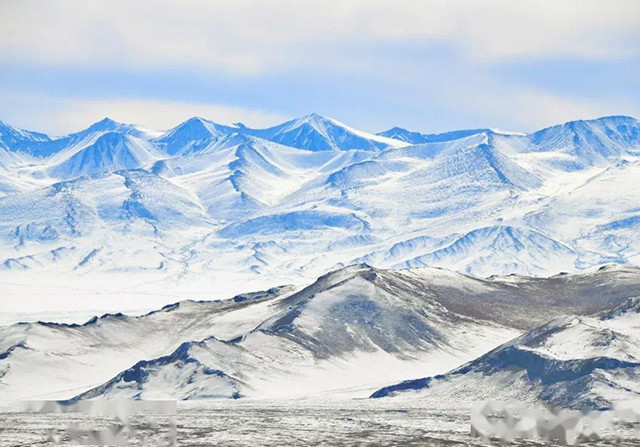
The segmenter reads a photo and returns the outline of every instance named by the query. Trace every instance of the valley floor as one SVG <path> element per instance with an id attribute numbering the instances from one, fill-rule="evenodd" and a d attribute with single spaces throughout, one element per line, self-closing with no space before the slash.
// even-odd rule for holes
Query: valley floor
<path id="1" fill-rule="evenodd" d="M 337 446 L 480 446 L 499 445 L 470 436 L 470 414 L 467 408 L 426 407 L 418 402 L 409 402 L 370 400 L 339 400 L 335 401 L 218 401 L 178 403 L 177 438 L 179 446 L 223 446 L 227 447 L 270 446 Z M 84 416 L 73 413 L 64 414 L 4 413 L 0 415 L 0 447 L 13 447 L 29 445 L 54 446 L 47 439 L 49 429 L 61 435 L 63 427 L 71 423 L 88 424 L 89 420 Z M 159 446 L 168 445 L 164 438 L 168 430 L 166 422 L 159 418 L 154 421 L 160 428 L 153 428 L 139 421 L 137 437 L 130 445 Z M 627 439 L 615 445 L 622 446 L 638 446 L 640 438 L 632 438 L 629 432 L 621 434 Z M 614 445 L 613 435 L 602 441 L 580 443 L 580 445 L 599 446 Z M 509 444 L 515 446 L 537 446 L 546 444 L 520 441 Z M 108 424 L 108 420 L 90 420 L 96 427 L 105 428 Z"/>

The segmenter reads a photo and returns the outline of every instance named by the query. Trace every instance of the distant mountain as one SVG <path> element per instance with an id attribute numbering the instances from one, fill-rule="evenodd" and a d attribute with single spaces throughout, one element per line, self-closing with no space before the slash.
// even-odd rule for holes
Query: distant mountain
<path id="1" fill-rule="evenodd" d="M 584 121 L 574 121 L 544 129 L 527 136 L 527 151 L 534 152 L 556 152 L 573 157 L 575 166 L 579 168 L 609 161 L 628 154 L 635 155 L 640 154 L 640 122 L 634 118 L 622 116 L 613 116 Z"/>
<path id="2" fill-rule="evenodd" d="M 104 119 L 91 125 L 87 128 L 81 131 L 45 141 L 41 142 L 32 148 L 30 154 L 37 157 L 45 158 L 50 157 L 62 152 L 72 152 L 79 148 L 93 143 L 98 138 L 104 134 L 113 132 L 122 134 L 126 134 L 142 138 L 147 138 L 146 134 L 135 126 L 130 124 L 119 123 L 108 118 Z"/>
<path id="3" fill-rule="evenodd" d="M 565 123 L 529 135 L 483 129 L 417 135 L 394 127 L 396 139 L 355 130 L 333 119 L 313 114 L 266 129 L 251 129 L 241 124 L 225 126 L 196 116 L 160 135 L 106 118 L 77 133 L 53 139 L 36 133 L 11 129 L 3 131 L 5 147 L 0 147 L 0 196 L 15 204 L 7 218 L 13 227 L 1 237 L 4 241 L 16 229 L 28 243 L 0 246 L 0 264 L 8 268 L 43 268 L 67 265 L 50 252 L 59 248 L 38 223 L 43 220 L 39 209 L 24 201 L 50 193 L 52 186 L 88 176 L 87 185 L 116 173 L 145 170 L 158 187 L 181 190 L 181 204 L 200 216 L 182 229 L 177 240 L 163 232 L 162 248 L 153 248 L 153 262 L 136 257 L 137 263 L 175 266 L 162 271 L 171 283 L 171 275 L 200 275 L 204 268 L 214 278 L 226 278 L 225 271 L 231 268 L 240 276 L 267 281 L 303 281 L 337 267 L 366 261 L 380 267 L 438 266 L 480 276 L 513 273 L 541 275 L 580 271 L 609 263 L 634 263 L 640 258 L 639 201 L 633 185 L 640 169 L 639 121 L 626 116 Z M 80 231 L 65 246 L 69 253 L 83 253 L 90 247 L 103 253 L 129 252 L 133 244 L 127 237 L 99 238 L 99 232 Z M 46 222 L 66 235 L 66 221 L 79 228 L 113 227 L 114 217 L 82 212 L 75 219 Z M 108 256 L 97 269 L 127 271 L 134 258 Z M 83 187 L 74 199 L 94 210 L 103 209 L 102 200 Z M 172 209 L 173 192 L 153 194 L 159 208 Z M 156 228 L 171 228 L 169 213 L 153 221 Z M 118 215 L 124 228 L 130 223 L 126 213 Z M 140 228 L 144 233 L 150 226 L 145 222 Z M 78 262 L 68 263 L 72 273 Z"/>
<path id="4" fill-rule="evenodd" d="M 389 148 L 395 148 L 405 146 L 405 142 L 356 130 L 331 118 L 325 117 L 314 113 L 298 119 L 292 120 L 271 128 L 258 130 L 251 130 L 252 134 L 281 144 L 293 147 L 315 151 L 334 150 L 362 150 L 375 152 Z"/>
<path id="5" fill-rule="evenodd" d="M 462 130 L 433 134 L 426 134 L 410 131 L 399 127 L 395 127 L 385 131 L 377 133 L 377 135 L 401 141 L 412 144 L 419 144 L 443 142 L 464 138 L 475 134 L 489 132 L 491 129 L 476 129 Z"/>
<path id="6" fill-rule="evenodd" d="M 529 272 L 543 272 L 553 266 L 559 267 L 570 264 L 575 257 L 575 252 L 569 247 L 542 234 L 530 230 L 504 226 L 477 229 L 464 235 L 447 245 L 438 248 L 429 253 L 408 260 L 398 264 L 397 267 L 418 267 L 444 263 L 455 266 L 469 274 L 480 272 L 493 271 L 497 274 L 505 274 L 517 272 L 521 266 L 527 266 L 525 270 Z"/>
<path id="7" fill-rule="evenodd" d="M 0 269 L 16 270 L 41 268 L 48 265 L 50 270 L 61 263 L 66 271 L 104 264 L 108 270 L 126 267 L 138 270 L 152 266 L 161 268 L 172 258 L 172 246 L 177 247 L 197 234 L 202 235 L 211 230 L 211 222 L 202 207 L 195 203 L 188 192 L 157 176 L 142 170 L 125 170 L 57 183 L 45 189 L 8 195 L 0 198 L 0 245 L 14 248 L 0 263 Z"/>
<path id="8" fill-rule="evenodd" d="M 183 155 L 189 152 L 196 153 L 206 148 L 223 136 L 239 132 L 240 128 L 221 125 L 199 117 L 194 117 L 169 130 L 159 137 L 152 140 L 161 150 L 172 156 L 178 154 Z"/>
<path id="9" fill-rule="evenodd" d="M 47 143 L 51 141 L 50 137 L 44 134 L 30 131 L 22 130 L 0 121 L 0 150 L 3 150 L 17 152 L 21 152 L 32 155 L 37 155 L 37 148 L 41 146 L 42 143 Z M 2 160 L 0 157 L 0 165 L 2 164 Z"/>
<path id="10" fill-rule="evenodd" d="M 160 153 L 153 146 L 141 139 L 122 133 L 111 131 L 102 134 L 92 143 L 76 152 L 67 159 L 49 168 L 48 172 L 51 176 L 64 179 L 69 179 L 126 169 L 136 169 L 151 161 L 160 157 Z"/>
<path id="11" fill-rule="evenodd" d="M 306 182 L 322 176 L 327 172 L 350 163 L 364 156 L 364 153 L 325 151 L 314 152 L 287 147 L 249 135 L 233 133 L 219 138 L 196 151 L 189 150 L 184 152 L 179 156 L 157 162 L 152 167 L 153 172 L 190 187 L 197 195 L 201 203 L 207 208 L 214 219 L 227 221 L 250 215 L 274 205 L 281 199 L 294 192 Z"/>
<path id="12" fill-rule="evenodd" d="M 553 321 L 527 333 L 446 374 L 409 381 L 383 388 L 371 397 L 398 396 L 431 399 L 464 400 L 467 405 L 471 395 L 474 400 L 495 400 L 542 401 L 557 407 L 572 408 L 583 410 L 599 410 L 610 409 L 615 402 L 636 399 L 640 393 L 640 305 L 639 298 L 631 298 L 617 308 L 592 316 L 569 317 Z"/>

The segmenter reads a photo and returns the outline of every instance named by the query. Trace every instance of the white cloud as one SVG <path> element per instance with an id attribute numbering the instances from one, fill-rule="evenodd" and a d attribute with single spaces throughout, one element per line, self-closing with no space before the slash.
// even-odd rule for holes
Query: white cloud
<path id="1" fill-rule="evenodd" d="M 99 99 L 41 98 L 5 95 L 0 106 L 0 116 L 7 122 L 16 126 L 57 135 L 78 131 L 107 116 L 119 122 L 134 123 L 152 130 L 168 129 L 193 116 L 200 116 L 222 124 L 231 124 L 237 122 L 242 122 L 249 126 L 264 127 L 279 123 L 288 118 L 283 115 L 239 107 L 215 104 L 133 99 Z M 32 128 L 34 123 L 44 123 L 36 129 Z"/>
<path id="2" fill-rule="evenodd" d="M 532 89 L 533 82 L 497 76 L 499 64 L 485 65 L 507 60 L 512 68 L 525 58 L 591 58 L 603 67 L 616 58 L 640 57 L 640 0 L 632 0 L 292 0 L 194 0 L 172 1 L 144 0 L 54 0 L 45 2 L 32 0 L 0 1 L 0 59 L 7 68 L 14 64 L 34 74 L 42 68 L 43 79 L 52 80 L 41 65 L 72 67 L 58 73 L 74 73 L 75 68 L 91 68 L 79 78 L 79 89 L 66 79 L 59 91 L 51 81 L 39 90 L 30 82 L 12 79 L 15 91 L 1 92 L 0 118 L 21 125 L 55 133 L 76 130 L 106 115 L 122 121 L 138 122 L 149 127 L 166 128 L 192 115 L 203 115 L 222 122 L 244 121 L 253 126 L 269 125 L 288 118 L 268 110 L 252 110 L 252 104 L 276 110 L 318 110 L 351 120 L 369 122 L 374 111 L 379 118 L 371 126 L 378 128 L 407 119 L 390 115 L 390 110 L 404 110 L 424 121 L 415 125 L 428 131 L 463 122 L 472 125 L 510 125 L 525 130 L 570 119 L 617 113 L 638 114 L 637 98 L 630 98 L 630 105 L 597 85 L 613 81 L 602 78 L 592 90 L 566 96 L 548 82 L 550 89 Z M 161 96 L 179 97 L 180 85 L 175 94 L 167 95 L 167 82 L 155 84 L 156 79 L 178 67 L 184 83 L 191 71 L 201 78 L 220 73 L 233 74 L 210 79 L 234 79 L 230 84 L 235 90 L 224 98 L 246 107 L 217 104 L 211 92 L 202 103 L 162 101 Z M 104 68 L 104 81 L 114 78 L 124 86 L 108 99 L 84 98 L 83 77 Z M 361 94 L 348 95 L 352 81 L 356 92 L 369 87 L 373 96 L 387 99 L 360 111 Z M 150 78 L 144 93 L 126 83 L 126 76 L 139 69 Z M 260 81 L 262 95 L 252 99 L 256 80 Z M 438 109 L 446 110 L 452 118 L 438 120 Z M 293 80 L 290 85 L 270 81 L 269 77 Z M 445 50 L 454 51 L 454 57 L 437 58 Z M 130 99 L 145 95 L 156 95 L 154 100 Z M 99 94 L 95 81 L 89 91 Z M 55 96 L 78 94 L 78 99 Z"/>
<path id="3" fill-rule="evenodd" d="M 509 110 L 519 111 L 522 126 L 530 127 L 533 125 L 537 129 L 569 121 L 580 119 L 591 119 L 609 115 L 615 115 L 622 114 L 624 110 L 629 110 L 630 106 L 620 104 L 614 107 L 609 103 L 602 103 L 592 99 L 557 95 L 536 91 L 521 91 L 506 98 L 506 105 Z M 504 114 L 504 110 L 500 111 Z"/>
<path id="4" fill-rule="evenodd" d="M 481 116 L 487 126 L 505 126 L 512 130 L 531 132 L 550 126 L 570 121 L 582 119 L 591 119 L 613 115 L 619 115 L 640 116 L 640 110 L 636 104 L 622 100 L 612 101 L 602 101 L 592 98 L 554 94 L 540 90 L 518 87 L 510 87 L 504 87 L 493 90 L 472 90 L 459 91 L 455 98 L 449 97 L 450 102 L 449 106 L 455 109 L 463 110 L 475 116 Z"/>
<path id="5" fill-rule="evenodd" d="M 101 0 L 89 1 L 61 0 L 46 2 L 24 0 L 0 3 L 0 56 L 5 60 L 39 63 L 91 65 L 101 64 L 129 67 L 153 66 L 170 67 L 176 65 L 242 73 L 260 73 L 313 63 L 328 63 L 326 55 L 307 50 L 314 44 L 333 45 L 330 56 L 339 56 L 353 42 L 375 45 L 382 41 L 412 41 L 423 45 L 431 41 L 448 42 L 460 48 L 468 57 L 482 60 L 511 57 L 552 56 L 556 55 L 595 58 L 606 58 L 635 55 L 640 51 L 640 2 L 633 0 L 566 0 L 562 1 L 518 0 L 419 0 L 270 0 L 207 1 L 203 0 L 166 1 L 148 0 Z"/>

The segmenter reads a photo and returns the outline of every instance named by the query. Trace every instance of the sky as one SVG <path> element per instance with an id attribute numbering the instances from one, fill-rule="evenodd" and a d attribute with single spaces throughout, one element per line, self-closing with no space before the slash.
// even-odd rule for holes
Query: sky
<path id="1" fill-rule="evenodd" d="M 528 132 L 561 122 L 610 115 L 640 115 L 640 0 L 323 0 L 180 0 L 120 0 L 64 1 L 0 0 L 0 120 L 20 127 L 57 135 L 77 131 L 106 116 L 152 129 L 168 129 L 194 115 L 225 124 L 240 122 L 256 127 L 264 127 L 313 112 L 332 117 L 359 129 L 376 132 L 397 126 L 427 133 L 457 129 L 487 127 Z"/>

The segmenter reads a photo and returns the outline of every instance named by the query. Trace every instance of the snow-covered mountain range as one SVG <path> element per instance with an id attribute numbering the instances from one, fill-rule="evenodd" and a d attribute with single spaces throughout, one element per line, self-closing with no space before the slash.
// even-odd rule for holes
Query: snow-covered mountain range
<path id="1" fill-rule="evenodd" d="M 163 133 L 105 119 L 77 133 L 55 138 L 0 123 L 0 278 L 8 291 L 28 288 L 35 273 L 52 290 L 71 281 L 100 277 L 104 284 L 138 285 L 140 291 L 180 290 L 180 297 L 210 297 L 214 287 L 221 296 L 288 283 L 302 284 L 330 270 L 363 262 L 380 268 L 441 267 L 478 276 L 513 273 L 542 276 L 593 269 L 605 264 L 637 264 L 640 259 L 640 189 L 635 187 L 640 174 L 640 121 L 621 115 L 566 123 L 528 134 L 487 129 L 460 130 L 441 134 L 421 134 L 396 127 L 376 135 L 351 128 L 333 119 L 313 114 L 266 129 L 252 129 L 241 124 L 223 125 L 195 117 Z"/>
<path id="2" fill-rule="evenodd" d="M 637 382 L 638 344 L 637 297 L 640 293 L 640 269 L 613 265 L 589 274 L 541 278 L 509 276 L 480 279 L 441 269 L 380 270 L 361 264 L 336 270 L 303 287 L 284 286 L 216 301 L 181 301 L 143 315 L 106 314 L 81 324 L 34 322 L 0 327 L 0 392 L 5 399 L 136 398 L 148 399 L 279 398 L 367 396 L 383 386 L 413 377 L 437 376 L 440 381 L 475 374 L 477 381 L 461 382 L 478 397 L 478 379 L 500 388 L 506 379 L 531 393 L 548 394 L 558 380 L 574 380 L 581 391 L 566 401 L 571 405 L 591 389 L 614 383 L 618 394 L 602 397 L 601 405 L 640 391 L 626 382 Z M 572 343 L 577 338 L 585 342 L 579 349 Z M 523 369 L 530 368 L 531 386 Z M 386 394 L 400 390 L 392 387 Z"/>

